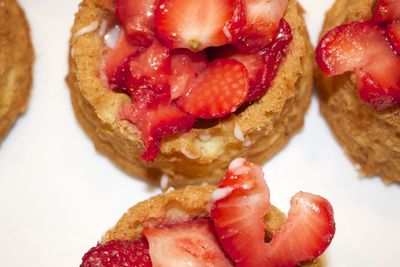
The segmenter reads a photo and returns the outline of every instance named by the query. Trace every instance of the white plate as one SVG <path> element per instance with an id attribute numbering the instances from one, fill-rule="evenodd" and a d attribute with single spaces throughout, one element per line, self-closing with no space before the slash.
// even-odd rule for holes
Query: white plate
<path id="1" fill-rule="evenodd" d="M 142 182 L 127 176 L 118 169 L 107 159 L 94 150 L 92 143 L 78 126 L 71 107 L 69 92 L 64 80 L 66 74 L 69 32 L 78 6 L 78 0 L 61 1 L 47 0 L 20 0 L 30 21 L 36 53 L 35 76 L 33 92 L 28 112 L 18 122 L 1 146 L 0 157 L 0 266 L 19 266 L 64 267 L 79 266 L 83 254 L 100 239 L 105 230 L 113 226 L 124 211 L 134 204 L 160 192 Z M 326 255 L 328 266 L 399 266 L 400 220 L 400 186 L 385 186 L 379 179 L 359 179 L 356 171 L 334 139 L 318 111 L 317 102 L 314 97 L 312 107 L 308 113 L 304 130 L 292 140 L 287 147 L 265 166 L 266 177 L 272 193 L 272 201 L 284 210 L 288 210 L 290 197 L 299 190 L 316 193 L 327 197 L 334 206 L 337 225 L 337 233 Z M 326 11 L 333 1 L 320 1 L 302 0 L 307 13 L 306 17 L 312 39 L 315 43 Z"/>

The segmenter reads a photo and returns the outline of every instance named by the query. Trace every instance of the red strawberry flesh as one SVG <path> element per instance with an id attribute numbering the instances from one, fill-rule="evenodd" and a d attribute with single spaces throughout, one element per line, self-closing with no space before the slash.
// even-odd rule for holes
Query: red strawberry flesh
<path id="1" fill-rule="evenodd" d="M 211 46 L 220 46 L 228 43 L 228 39 L 224 32 L 224 28 L 234 15 L 235 5 L 235 0 L 205 0 L 201 1 L 195 0 L 160 0 L 156 9 L 155 16 L 155 21 L 158 37 L 164 41 L 170 48 L 186 48 L 196 52 L 200 51 Z"/>
<path id="2" fill-rule="evenodd" d="M 221 250 L 214 235 L 211 222 L 206 219 L 197 219 L 197 220 L 169 226 L 145 229 L 143 233 L 149 242 L 150 246 L 150 254 L 154 266 L 175 267 L 183 267 L 187 266 L 196 267 L 210 267 L 214 266 L 223 267 L 233 266 Z"/>
<path id="3" fill-rule="evenodd" d="M 151 267 L 152 265 L 149 253 L 149 247 L 148 243 L 144 238 L 139 240 L 127 241 L 121 241 L 115 240 L 104 244 L 100 244 L 97 246 L 91 249 L 83 256 L 82 261 L 81 267 L 104 267 L 127 266 L 132 266 Z"/>
<path id="4" fill-rule="evenodd" d="M 323 36 L 316 50 L 316 61 L 320 69 L 329 76 L 338 75 L 348 71 L 354 71 L 356 75 L 361 98 L 372 106 L 378 110 L 387 108 L 400 103 L 400 58 L 396 55 L 385 37 L 385 32 L 382 28 L 366 22 L 358 22 L 344 25 L 333 29 Z"/>
<path id="5" fill-rule="evenodd" d="M 135 45 L 145 46 L 146 47 L 150 46 L 153 41 L 155 37 L 154 26 L 154 12 L 156 1 L 154 0 L 142 0 L 138 1 L 126 0 L 116 0 L 115 4 L 116 6 L 116 15 L 117 17 L 124 27 L 126 33 L 130 42 Z"/>
<path id="6" fill-rule="evenodd" d="M 400 19 L 399 21 L 395 21 L 387 25 L 386 30 L 388 39 L 393 49 L 397 54 L 399 57 L 400 55 Z"/>
<path id="7" fill-rule="evenodd" d="M 181 109 L 197 118 L 208 119 L 223 117 L 233 112 L 244 103 L 248 93 L 248 76 L 247 71 L 244 65 L 233 59 L 218 59 L 214 61 L 189 84 L 187 93 L 178 100 L 178 105 Z"/>
<path id="8" fill-rule="evenodd" d="M 372 20 L 373 23 L 385 23 L 400 19 L 400 1 L 396 0 L 379 0 L 376 6 L 375 12 L 374 12 Z"/>

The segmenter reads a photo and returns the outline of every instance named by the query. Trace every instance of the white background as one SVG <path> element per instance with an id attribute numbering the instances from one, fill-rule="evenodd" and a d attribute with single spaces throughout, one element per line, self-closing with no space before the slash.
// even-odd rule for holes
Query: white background
<path id="1" fill-rule="evenodd" d="M 91 142 L 77 125 L 71 106 L 69 93 L 64 80 L 67 70 L 67 59 L 69 34 L 79 0 L 20 0 L 31 24 L 36 56 L 34 88 L 28 112 L 21 118 L 0 147 L 0 265 L 10 267 L 18 266 L 63 267 L 79 266 L 81 257 L 89 248 L 95 244 L 106 230 L 115 224 L 124 211 L 134 204 L 158 193 L 157 189 L 124 174 L 107 159 L 95 151 Z M 326 196 L 334 206 L 337 225 L 337 233 L 327 253 L 327 266 L 399 266 L 400 230 L 400 187 L 396 185 L 386 186 L 378 179 L 359 179 L 356 171 L 334 139 L 318 111 L 316 97 L 308 113 L 304 130 L 292 140 L 287 147 L 265 166 L 266 178 L 271 190 L 273 203 L 287 211 L 290 197 L 300 189 Z M 325 12 L 333 1 L 302 0 L 307 13 L 306 17 L 312 39 L 315 44 Z"/>

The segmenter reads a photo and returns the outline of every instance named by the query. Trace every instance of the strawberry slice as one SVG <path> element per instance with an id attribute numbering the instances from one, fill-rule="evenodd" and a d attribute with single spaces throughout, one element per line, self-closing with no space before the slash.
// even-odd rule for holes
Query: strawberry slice
<path id="1" fill-rule="evenodd" d="M 236 159 L 230 165 L 226 173 L 217 190 L 213 194 L 210 213 L 221 245 L 237 267 L 243 266 L 266 266 L 261 264 L 263 263 L 265 227 L 263 219 L 270 207 L 270 198 L 269 189 L 264 180 L 262 169 L 258 166 L 248 162 L 244 159 Z"/>
<path id="2" fill-rule="evenodd" d="M 264 180 L 261 168 L 248 162 L 244 159 L 237 159 L 231 163 L 228 170 L 219 187 L 213 194 L 210 213 L 221 244 L 224 250 L 230 257 L 237 267 L 260 266 L 296 266 L 300 263 L 315 259 L 326 249 L 333 237 L 335 230 L 332 207 L 326 199 L 306 193 L 299 193 L 292 198 L 288 219 L 279 231 L 274 234 L 270 243 L 265 243 L 265 232 L 264 217 L 270 207 L 269 198 L 269 190 Z"/>
<path id="3" fill-rule="evenodd" d="M 265 47 L 274 39 L 278 32 L 280 21 L 288 5 L 288 0 L 272 0 L 268 1 L 262 0 L 245 0 L 245 14 L 246 22 L 239 34 L 239 36 L 234 36 L 234 42 L 236 46 L 245 51 L 256 52 Z"/>
<path id="4" fill-rule="evenodd" d="M 375 108 L 379 110 L 387 108 L 400 103 L 400 58 L 394 53 L 385 37 L 385 31 L 379 27 L 366 22 L 358 22 L 336 27 L 323 36 L 316 50 L 316 60 L 318 65 L 323 72 L 329 76 L 338 75 L 348 71 L 354 71 L 358 81 L 358 85 L 361 99 L 368 103 Z"/>
<path id="5" fill-rule="evenodd" d="M 281 20 L 279 31 L 279 33 L 275 39 L 263 50 L 256 53 L 252 53 L 242 52 L 233 46 L 229 45 L 222 47 L 210 49 L 210 54 L 211 58 L 216 58 L 221 57 L 234 59 L 242 63 L 247 69 L 249 77 L 249 93 L 245 102 L 251 102 L 255 101 L 264 95 L 268 90 L 277 73 L 279 67 L 287 52 L 287 48 L 292 39 L 291 29 L 289 24 L 285 20 Z"/>
<path id="6" fill-rule="evenodd" d="M 177 49 L 172 51 L 171 60 L 171 75 L 169 80 L 171 87 L 171 99 L 176 99 L 183 95 L 186 92 L 189 82 L 198 76 L 200 72 L 206 68 L 208 63 L 207 58 L 205 52 L 193 53 L 186 49 Z"/>
<path id="7" fill-rule="evenodd" d="M 162 138 L 176 134 L 189 131 L 193 126 L 195 121 L 193 117 L 183 112 L 173 105 L 160 105 L 155 109 L 148 109 L 148 108 L 133 104 L 132 105 L 121 108 L 119 116 L 121 120 L 127 120 L 137 126 L 141 134 L 145 149 L 141 156 L 144 161 L 152 161 L 158 156 Z"/>
<path id="8" fill-rule="evenodd" d="M 139 47 L 130 44 L 127 39 L 126 35 L 124 31 L 120 31 L 120 36 L 119 36 L 117 44 L 114 50 L 109 51 L 108 55 L 106 56 L 105 67 L 105 73 L 108 79 L 110 80 L 114 74 L 117 68 L 123 64 L 127 57 L 131 55 L 136 53 L 139 49 Z"/>
<path id="9" fill-rule="evenodd" d="M 169 226 L 145 229 L 142 234 L 148 239 L 150 246 L 150 256 L 154 266 L 173 267 L 183 267 L 187 266 L 196 267 L 210 267 L 214 266 L 223 267 L 229 267 L 233 266 L 221 250 L 214 236 L 211 222 L 206 219 L 197 219 L 197 220 Z"/>
<path id="10" fill-rule="evenodd" d="M 127 241 L 118 241 L 120 240 L 111 241 L 105 244 L 101 244 L 91 249 L 83 256 L 82 261 L 81 267 L 103 267 L 126 266 L 134 266 L 151 267 L 152 265 L 149 253 L 149 246 L 148 242 L 144 238 L 139 240 Z"/>
<path id="11" fill-rule="evenodd" d="M 395 21 L 387 25 L 386 29 L 387 31 L 387 36 L 389 41 L 392 46 L 393 50 L 395 50 L 398 56 L 400 56 L 400 21 Z"/>
<path id="12" fill-rule="evenodd" d="M 147 47 L 151 45 L 155 37 L 154 26 L 154 18 L 155 0 L 142 0 L 138 1 L 126 0 L 116 0 L 115 4 L 116 8 L 116 15 L 119 20 L 122 24 L 128 36 L 129 42 L 135 45 Z"/>
<path id="13" fill-rule="evenodd" d="M 372 22 L 380 24 L 381 23 L 391 22 L 391 21 L 400 19 L 400 1 L 396 0 L 379 0 L 376 6 L 376 7 L 375 11 L 373 15 Z"/>
<path id="14" fill-rule="evenodd" d="M 224 33 L 224 28 L 233 17 L 235 9 L 235 4 L 236 0 L 205 0 L 201 1 L 195 0 L 160 0 L 155 12 L 155 21 L 158 37 L 162 39 L 169 48 L 187 48 L 195 52 L 197 52 L 211 46 L 220 46 L 228 43 L 229 39 Z"/>
<path id="15" fill-rule="evenodd" d="M 180 108 L 186 112 L 193 115 L 198 118 L 206 119 L 219 118 L 223 117 L 237 110 L 244 102 L 247 96 L 249 84 L 247 71 L 244 65 L 233 59 L 218 59 L 214 61 L 189 84 L 187 93 L 179 99 L 177 103 Z"/>

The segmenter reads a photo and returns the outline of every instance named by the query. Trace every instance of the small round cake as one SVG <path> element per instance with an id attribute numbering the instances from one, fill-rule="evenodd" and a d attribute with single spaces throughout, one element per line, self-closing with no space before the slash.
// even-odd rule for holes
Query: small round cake
<path id="1" fill-rule="evenodd" d="M 246 104 L 229 106 L 238 96 L 230 98 L 225 93 L 221 93 L 220 107 L 224 107 L 228 114 L 218 117 L 208 112 L 199 115 L 198 110 L 192 111 L 198 116 L 195 123 L 189 129 L 186 124 L 168 128 L 169 135 L 162 138 L 156 157 L 149 160 L 143 160 L 143 150 L 149 151 L 148 144 L 156 139 L 153 135 L 146 139 L 142 129 L 148 124 L 141 122 L 141 116 L 136 116 L 137 125 L 126 119 L 134 115 L 121 116 L 121 111 L 128 106 L 135 110 L 133 96 L 129 96 L 126 91 L 135 94 L 131 87 L 124 92 L 110 89 L 113 79 L 107 80 L 104 73 L 106 48 L 104 37 L 115 34 L 114 28 L 122 19 L 117 20 L 115 13 L 127 15 L 123 8 L 115 8 L 115 1 L 88 0 L 81 3 L 72 30 L 69 74 L 67 80 L 71 90 L 72 102 L 78 120 L 93 141 L 97 149 L 106 155 L 125 171 L 137 177 L 159 178 L 163 173 L 169 177 L 169 185 L 176 187 L 204 182 L 216 184 L 231 161 L 237 157 L 246 157 L 258 163 L 262 163 L 269 159 L 286 144 L 294 134 L 302 128 L 305 114 L 310 103 L 312 83 L 312 59 L 313 53 L 302 16 L 303 12 L 296 0 L 289 0 L 283 16 L 282 24 L 290 31 L 290 43 L 286 46 L 271 43 L 270 48 L 277 50 L 275 54 L 271 54 L 268 61 L 278 57 L 282 57 L 278 64 L 271 67 L 269 73 L 277 73 L 266 88 L 262 88 L 263 80 L 253 87 L 260 87 L 264 94 Z M 234 88 L 237 84 L 224 81 L 231 72 L 224 72 L 220 64 L 237 65 L 237 60 L 219 60 L 220 65 L 208 62 L 209 72 L 220 72 L 224 86 Z M 204 101 L 213 102 L 200 89 L 192 95 L 200 95 L 203 101 L 176 101 L 176 105 L 189 113 Z M 211 88 L 204 85 L 209 79 L 218 84 L 218 79 L 204 73 L 197 76 L 203 78 L 200 88 Z M 188 44 L 194 51 L 201 53 L 198 43 L 193 41 Z M 212 57 L 221 57 L 217 48 L 215 53 L 208 53 L 208 61 Z M 168 132 L 163 127 L 154 127 L 153 132 Z M 119 77 L 126 72 L 126 68 L 119 68 Z M 163 46 L 172 44 L 159 39 Z M 225 27 L 223 32 L 232 39 L 232 34 L 228 34 Z M 240 68 L 237 75 L 243 78 L 243 73 Z M 277 34 L 275 38 L 282 38 L 285 34 Z M 161 25 L 158 33 L 168 26 Z M 162 21 L 156 16 L 156 24 Z M 270 3 L 286 2 L 279 0 Z M 181 24 L 178 19 L 172 22 Z M 121 55 L 114 53 L 116 59 Z M 218 93 L 210 92 L 213 97 Z M 244 97 L 239 90 L 239 97 Z M 119 79 L 125 82 L 130 79 Z M 162 11 L 160 17 L 164 19 Z M 141 44 L 145 42 L 142 37 Z M 137 21 L 133 16 L 132 21 Z M 150 51 L 151 47 L 144 51 Z"/>
<path id="2" fill-rule="evenodd" d="M 26 110 L 30 94 L 30 90 L 32 81 L 32 68 L 34 57 L 33 48 L 31 42 L 29 26 L 24 13 L 18 4 L 15 0 L 0 0 L 0 143 L 14 123 L 18 116 L 20 114 Z"/>
<path id="3" fill-rule="evenodd" d="M 326 69 L 327 64 L 321 63 L 324 73 L 319 68 L 316 72 L 316 79 L 321 111 L 337 139 L 349 157 L 357 165 L 361 176 L 379 176 L 386 182 L 400 182 L 400 84 L 398 75 L 400 66 L 400 57 L 392 49 L 386 37 L 389 21 L 383 21 L 380 14 L 382 7 L 385 14 L 392 14 L 384 9 L 390 4 L 400 5 L 399 1 L 390 1 L 362 0 L 358 1 L 344 0 L 337 0 L 327 14 L 322 32 L 325 36 L 317 49 L 317 62 L 335 62 L 331 72 Z M 352 59 L 348 61 L 337 63 L 339 56 L 333 60 L 328 54 L 334 50 Z M 375 80 L 383 83 L 396 79 L 394 85 L 382 86 L 376 85 Z M 339 64 L 350 67 L 345 70 L 354 72 L 339 73 L 335 76 L 339 69 Z M 343 42 L 351 43 L 354 50 L 349 52 L 343 47 L 347 46 Z M 352 53 L 360 46 L 359 53 Z M 369 74 L 368 78 L 363 71 Z M 344 36 L 342 41 L 339 36 Z M 387 64 L 393 64 L 390 68 Z M 323 53 L 318 53 L 319 49 Z"/>

